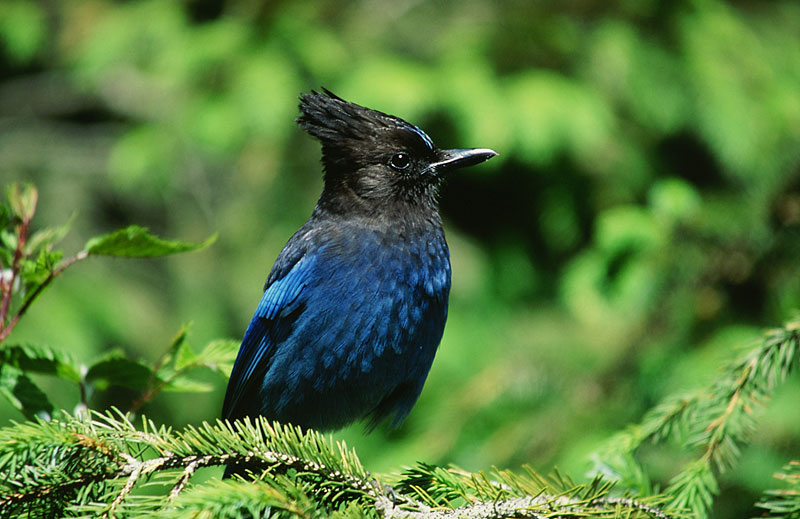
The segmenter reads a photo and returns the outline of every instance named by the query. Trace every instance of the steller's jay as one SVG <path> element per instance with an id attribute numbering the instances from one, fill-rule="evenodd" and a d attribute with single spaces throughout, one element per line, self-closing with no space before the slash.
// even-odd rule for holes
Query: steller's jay
<path id="1" fill-rule="evenodd" d="M 350 103 L 325 90 L 300 95 L 299 127 L 321 141 L 325 186 L 310 219 L 290 239 L 278 257 L 266 281 L 264 294 L 246 331 L 228 385 L 221 416 L 230 420 L 261 415 L 269 419 L 324 431 L 336 429 L 366 417 L 371 428 L 388 416 L 395 427 L 407 416 L 421 391 L 445 327 L 451 279 L 449 253 L 437 208 L 437 193 L 445 173 L 454 169 L 477 164 L 498 154 L 490 149 L 438 150 L 425 132 L 397 117 Z"/>

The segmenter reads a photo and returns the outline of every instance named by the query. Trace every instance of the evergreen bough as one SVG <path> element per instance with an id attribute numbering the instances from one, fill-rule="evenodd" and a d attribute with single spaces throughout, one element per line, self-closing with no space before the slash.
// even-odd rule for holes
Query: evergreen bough
<path id="1" fill-rule="evenodd" d="M 215 239 L 194 243 L 163 240 L 136 225 L 89 240 L 83 249 L 70 258 L 52 247 L 68 227 L 30 232 L 37 201 L 36 188 L 13 184 L 7 190 L 9 205 L 0 207 L 0 392 L 28 420 L 0 429 L 0 518 L 101 517 L 231 518 L 246 517 L 313 517 L 411 519 L 485 519 L 565 517 L 630 518 L 706 517 L 719 491 L 718 476 L 735 465 L 756 428 L 760 409 L 800 363 L 800 318 L 765 333 L 763 340 L 739 360 L 729 364 L 709 387 L 665 399 L 636 424 L 614 436 L 596 456 L 593 480 L 580 485 L 558 472 L 545 478 L 526 466 L 521 473 L 499 470 L 478 473 L 420 463 L 397 474 L 371 475 L 350 448 L 314 431 L 260 419 L 199 424 L 178 431 L 135 414 L 163 390 L 206 391 L 212 387 L 195 376 L 202 369 L 228 374 L 238 346 L 234 341 L 215 341 L 198 351 L 190 346 L 184 326 L 155 363 L 130 359 L 123 352 L 111 352 L 85 366 L 70 355 L 47 346 L 9 343 L 6 339 L 37 297 L 68 267 L 91 256 L 153 257 L 205 248 Z M 642 445 L 670 441 L 695 454 L 661 492 L 651 482 L 638 454 Z M 800 519 L 800 460 L 792 460 L 776 476 L 784 487 L 766 491 L 757 505 L 773 518 Z M 48 397 L 30 375 L 50 375 L 78 386 L 80 401 L 73 413 L 56 412 Z M 139 395 L 126 412 L 114 410 L 105 413 L 89 410 L 87 395 L 111 384 L 125 386 Z M 234 463 L 250 468 L 253 480 L 221 480 L 203 470 Z"/>
<path id="2" fill-rule="evenodd" d="M 599 478 L 580 486 L 563 477 L 543 478 L 528 468 L 522 475 L 504 471 L 472 474 L 458 469 L 421 464 L 398 475 L 379 477 L 370 474 L 350 448 L 316 432 L 270 422 L 264 419 L 209 423 L 176 431 L 143 418 L 138 427 L 122 412 L 98 413 L 91 411 L 79 416 L 64 415 L 51 421 L 37 419 L 0 430 L 0 443 L 5 446 L 0 462 L 0 516 L 40 518 L 70 516 L 115 517 L 205 517 L 226 518 L 271 516 L 280 517 L 375 517 L 425 519 L 543 517 L 668 517 L 657 508 L 664 498 L 611 498 L 612 485 Z M 194 485 L 191 481 L 199 469 L 238 462 L 254 469 L 255 481 L 214 479 Z"/>

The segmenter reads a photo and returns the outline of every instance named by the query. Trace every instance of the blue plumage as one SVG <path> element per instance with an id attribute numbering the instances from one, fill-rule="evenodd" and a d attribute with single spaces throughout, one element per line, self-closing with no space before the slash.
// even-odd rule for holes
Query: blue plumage
<path id="1" fill-rule="evenodd" d="M 388 417 L 395 426 L 407 416 L 420 393 L 444 330 L 451 279 L 448 249 L 436 207 L 436 194 L 445 171 L 482 162 L 496 154 L 489 149 L 439 150 L 422 130 L 396 117 L 349 103 L 326 91 L 301 96 L 299 125 L 322 142 L 325 186 L 311 218 L 294 235 L 281 252 L 268 277 L 265 290 L 244 337 L 229 382 L 222 413 L 228 419 L 262 415 L 270 419 L 322 430 L 337 429 L 363 417 L 373 426 Z"/>
<path id="2" fill-rule="evenodd" d="M 395 424 L 404 417 L 418 396 L 444 328 L 450 284 L 449 257 L 441 228 L 417 231 L 429 235 L 406 243 L 390 231 L 366 230 L 354 224 L 319 225 L 312 219 L 289 241 L 270 276 L 267 287 L 245 335 L 230 381 L 226 407 L 234 417 L 259 415 L 323 430 L 337 428 L 366 415 L 377 421 L 393 411 Z"/>

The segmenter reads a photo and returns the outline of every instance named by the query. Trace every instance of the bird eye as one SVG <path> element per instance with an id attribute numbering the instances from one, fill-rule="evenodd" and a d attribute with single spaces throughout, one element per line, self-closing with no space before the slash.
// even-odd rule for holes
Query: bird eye
<path id="1" fill-rule="evenodd" d="M 409 167 L 411 160 L 408 154 L 403 152 L 398 152 L 393 155 L 389 161 L 389 165 L 393 168 L 397 170 L 403 170 Z"/>

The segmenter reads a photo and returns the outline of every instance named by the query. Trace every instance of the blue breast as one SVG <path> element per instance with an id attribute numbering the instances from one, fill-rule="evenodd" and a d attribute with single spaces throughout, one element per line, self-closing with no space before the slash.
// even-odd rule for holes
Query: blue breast
<path id="1" fill-rule="evenodd" d="M 226 400 L 226 417 L 261 414 L 268 418 L 324 430 L 338 428 L 360 418 L 368 417 L 373 425 L 389 415 L 395 425 L 407 415 L 420 393 L 444 330 L 450 284 L 449 253 L 440 226 L 422 236 L 408 229 L 366 229 L 362 226 L 317 229 L 315 237 L 305 237 L 308 248 L 284 275 L 270 284 L 247 332 L 230 382 L 241 387 L 231 403 Z M 248 340 L 252 345 L 246 354 L 242 353 Z"/>

